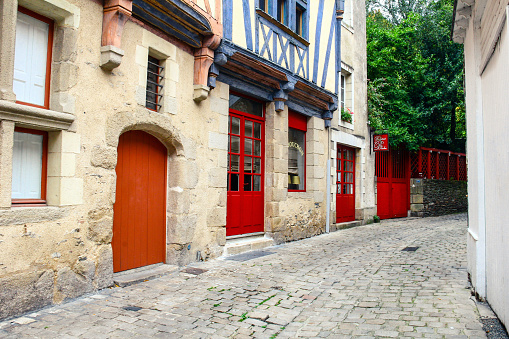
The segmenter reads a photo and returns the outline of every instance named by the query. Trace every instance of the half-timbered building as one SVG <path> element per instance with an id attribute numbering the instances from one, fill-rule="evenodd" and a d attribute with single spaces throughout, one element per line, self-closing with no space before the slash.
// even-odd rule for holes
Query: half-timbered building
<path id="1" fill-rule="evenodd" d="M 162 263 L 172 267 L 316 235 L 370 219 L 375 213 L 373 158 L 370 148 L 366 106 L 365 25 L 364 1 L 314 0 L 7 0 L 0 2 L 0 242 L 0 318 L 8 317 L 110 286 L 120 272 Z"/>

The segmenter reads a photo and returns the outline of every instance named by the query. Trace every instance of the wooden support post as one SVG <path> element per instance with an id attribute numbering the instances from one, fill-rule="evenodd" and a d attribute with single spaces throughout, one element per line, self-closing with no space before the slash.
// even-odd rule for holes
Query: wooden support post
<path id="1" fill-rule="evenodd" d="M 457 155 L 456 162 L 456 180 L 460 180 L 459 175 L 460 172 L 459 167 L 460 162 L 459 161 L 460 155 Z"/>
<path id="2" fill-rule="evenodd" d="M 427 169 L 426 178 L 428 178 L 428 180 L 431 176 L 431 151 L 427 151 Z"/>
<path id="3" fill-rule="evenodd" d="M 436 175 L 435 177 L 438 181 L 440 178 L 440 152 L 436 152 L 436 164 L 435 173 Z"/>
<path id="4" fill-rule="evenodd" d="M 423 177 L 422 168 L 422 149 L 419 149 L 418 156 L 418 177 L 421 178 Z"/>
<path id="5" fill-rule="evenodd" d="M 446 179 L 449 180 L 451 179 L 450 167 L 451 163 L 451 153 L 450 151 L 447 155 L 447 170 Z"/>

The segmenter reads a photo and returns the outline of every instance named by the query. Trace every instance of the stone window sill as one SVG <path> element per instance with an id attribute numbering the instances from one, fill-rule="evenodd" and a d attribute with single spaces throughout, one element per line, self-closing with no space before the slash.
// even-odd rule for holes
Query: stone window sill
<path id="1" fill-rule="evenodd" d="M 75 119 L 74 115 L 36 107 L 20 104 L 4 100 L 0 100 L 0 120 L 6 120 L 13 121 L 20 125 L 25 125 L 38 128 L 45 130 L 67 130 Z"/>

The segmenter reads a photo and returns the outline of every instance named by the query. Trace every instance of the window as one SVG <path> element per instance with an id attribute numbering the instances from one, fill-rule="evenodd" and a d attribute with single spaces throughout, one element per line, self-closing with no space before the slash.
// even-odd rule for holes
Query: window
<path id="1" fill-rule="evenodd" d="M 353 82 L 353 78 L 354 74 L 347 71 L 343 70 L 341 74 L 340 83 L 340 104 L 341 120 L 351 123 L 354 123 L 354 103 Z"/>
<path id="2" fill-rule="evenodd" d="M 353 1 L 351 0 L 345 0 L 344 8 L 344 12 L 343 17 L 342 24 L 345 25 L 350 28 L 353 26 L 353 10 L 352 5 L 353 7 Z"/>
<path id="3" fill-rule="evenodd" d="M 288 11 L 287 0 L 277 0 L 277 20 L 285 25 L 288 25 Z"/>
<path id="4" fill-rule="evenodd" d="M 261 117 L 263 117 L 263 104 L 260 102 L 252 100 L 230 93 L 229 98 L 229 108 L 235 110 L 246 113 Z"/>
<path id="5" fill-rule="evenodd" d="M 162 94 L 163 84 L 164 74 L 163 76 L 164 67 L 160 65 L 160 60 L 157 59 L 149 55 L 148 59 L 147 74 L 146 97 L 146 107 L 150 109 L 155 111 L 159 111 L 161 107 L 162 99 Z"/>
<path id="6" fill-rule="evenodd" d="M 288 148 L 288 187 L 289 191 L 305 191 L 306 157 L 306 142 L 307 120 L 305 116 L 290 111 L 289 114 L 288 127 L 289 125 L 288 134 L 288 139 L 289 143 Z"/>
<path id="7" fill-rule="evenodd" d="M 269 12 L 269 1 L 267 0 L 259 0 L 258 5 L 260 9 L 267 13 Z"/>
<path id="8" fill-rule="evenodd" d="M 346 85 L 345 75 L 341 74 L 341 99 L 340 97 L 341 103 L 341 109 L 344 109 L 345 107 L 345 83 Z"/>
<path id="9" fill-rule="evenodd" d="M 45 203 L 46 195 L 48 140 L 48 133 L 44 131 L 40 131 L 21 128 L 15 128 L 14 137 L 12 183 L 12 204 L 22 204 Z"/>
<path id="10" fill-rule="evenodd" d="M 44 108 L 49 108 L 50 69 L 52 57 L 53 21 L 29 10 L 19 7 L 16 26 L 15 51 L 14 71 L 13 90 L 16 96 L 18 102 Z"/>
<path id="11" fill-rule="evenodd" d="M 304 13 L 305 9 L 298 4 L 297 3 L 296 10 L 296 28 L 295 32 L 299 35 L 301 36 L 303 35 L 303 31 Z"/>

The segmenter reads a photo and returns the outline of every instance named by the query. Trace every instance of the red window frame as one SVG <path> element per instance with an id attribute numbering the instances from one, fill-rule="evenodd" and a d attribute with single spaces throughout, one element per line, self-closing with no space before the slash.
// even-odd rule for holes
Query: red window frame
<path id="1" fill-rule="evenodd" d="M 350 147 L 338 144 L 337 147 L 337 154 L 336 159 L 337 163 L 336 170 L 336 183 L 337 187 L 336 190 L 336 194 L 341 195 L 351 195 L 355 196 L 355 182 L 356 160 L 356 153 L 355 149 Z M 345 193 L 345 185 L 351 185 L 352 189 L 352 193 Z M 348 159 L 344 157 L 345 152 L 351 152 L 352 156 L 352 159 Z M 352 174 L 352 180 L 345 180 L 345 174 Z M 352 171 L 346 170 L 346 164 L 352 164 Z M 338 181 L 338 177 L 342 178 Z"/>
<path id="2" fill-rule="evenodd" d="M 18 6 L 18 12 L 28 15 L 32 17 L 49 25 L 48 40 L 48 44 L 46 60 L 46 70 L 45 89 L 45 93 L 44 106 L 34 104 L 21 101 L 16 101 L 16 103 L 39 108 L 49 109 L 50 90 L 51 76 L 52 51 L 53 47 L 54 25 L 54 21 L 37 13 L 23 7 Z"/>
<path id="3" fill-rule="evenodd" d="M 299 130 L 304 132 L 304 189 L 300 190 L 288 189 L 289 192 L 306 192 L 307 162 L 307 153 L 306 149 L 307 139 L 307 117 L 292 111 L 289 111 L 288 116 L 288 128 Z"/>
<path id="4" fill-rule="evenodd" d="M 243 117 L 261 123 L 261 139 L 248 137 L 249 139 L 261 141 L 261 156 L 249 155 L 253 158 L 261 158 L 260 163 L 261 168 L 260 179 L 260 191 L 247 191 L 250 192 L 264 192 L 265 161 L 265 124 L 266 108 L 264 102 L 231 90 L 230 94 L 248 99 L 262 104 L 262 117 L 231 108 L 229 108 L 229 121 L 232 117 L 241 118 L 241 128 L 240 135 L 234 134 L 231 133 L 230 128 L 228 131 L 228 143 L 231 143 L 231 136 L 239 136 L 244 135 L 244 138 L 240 138 L 239 153 L 232 153 L 230 147 L 228 151 L 228 159 L 230 159 L 231 155 L 239 155 L 239 172 L 235 172 L 231 171 L 231 161 L 228 161 L 227 176 L 228 174 L 228 183 L 227 192 L 244 192 L 243 184 L 244 174 L 244 161 L 242 161 L 246 155 L 244 151 L 245 143 L 241 141 L 246 138 L 242 131 L 244 127 L 242 125 Z M 231 174 L 238 174 L 239 176 L 238 191 L 231 191 Z M 251 173 L 252 178 L 259 175 L 255 173 Z M 252 181 L 252 189 L 254 185 Z"/>
<path id="5" fill-rule="evenodd" d="M 21 206 L 26 205 L 30 206 L 37 205 L 46 205 L 47 178 L 47 172 L 48 150 L 48 132 L 46 131 L 36 130 L 18 127 L 15 127 L 14 131 L 16 132 L 32 134 L 39 135 L 43 135 L 42 163 L 41 174 L 41 199 L 12 199 L 11 201 L 12 205 Z"/>

